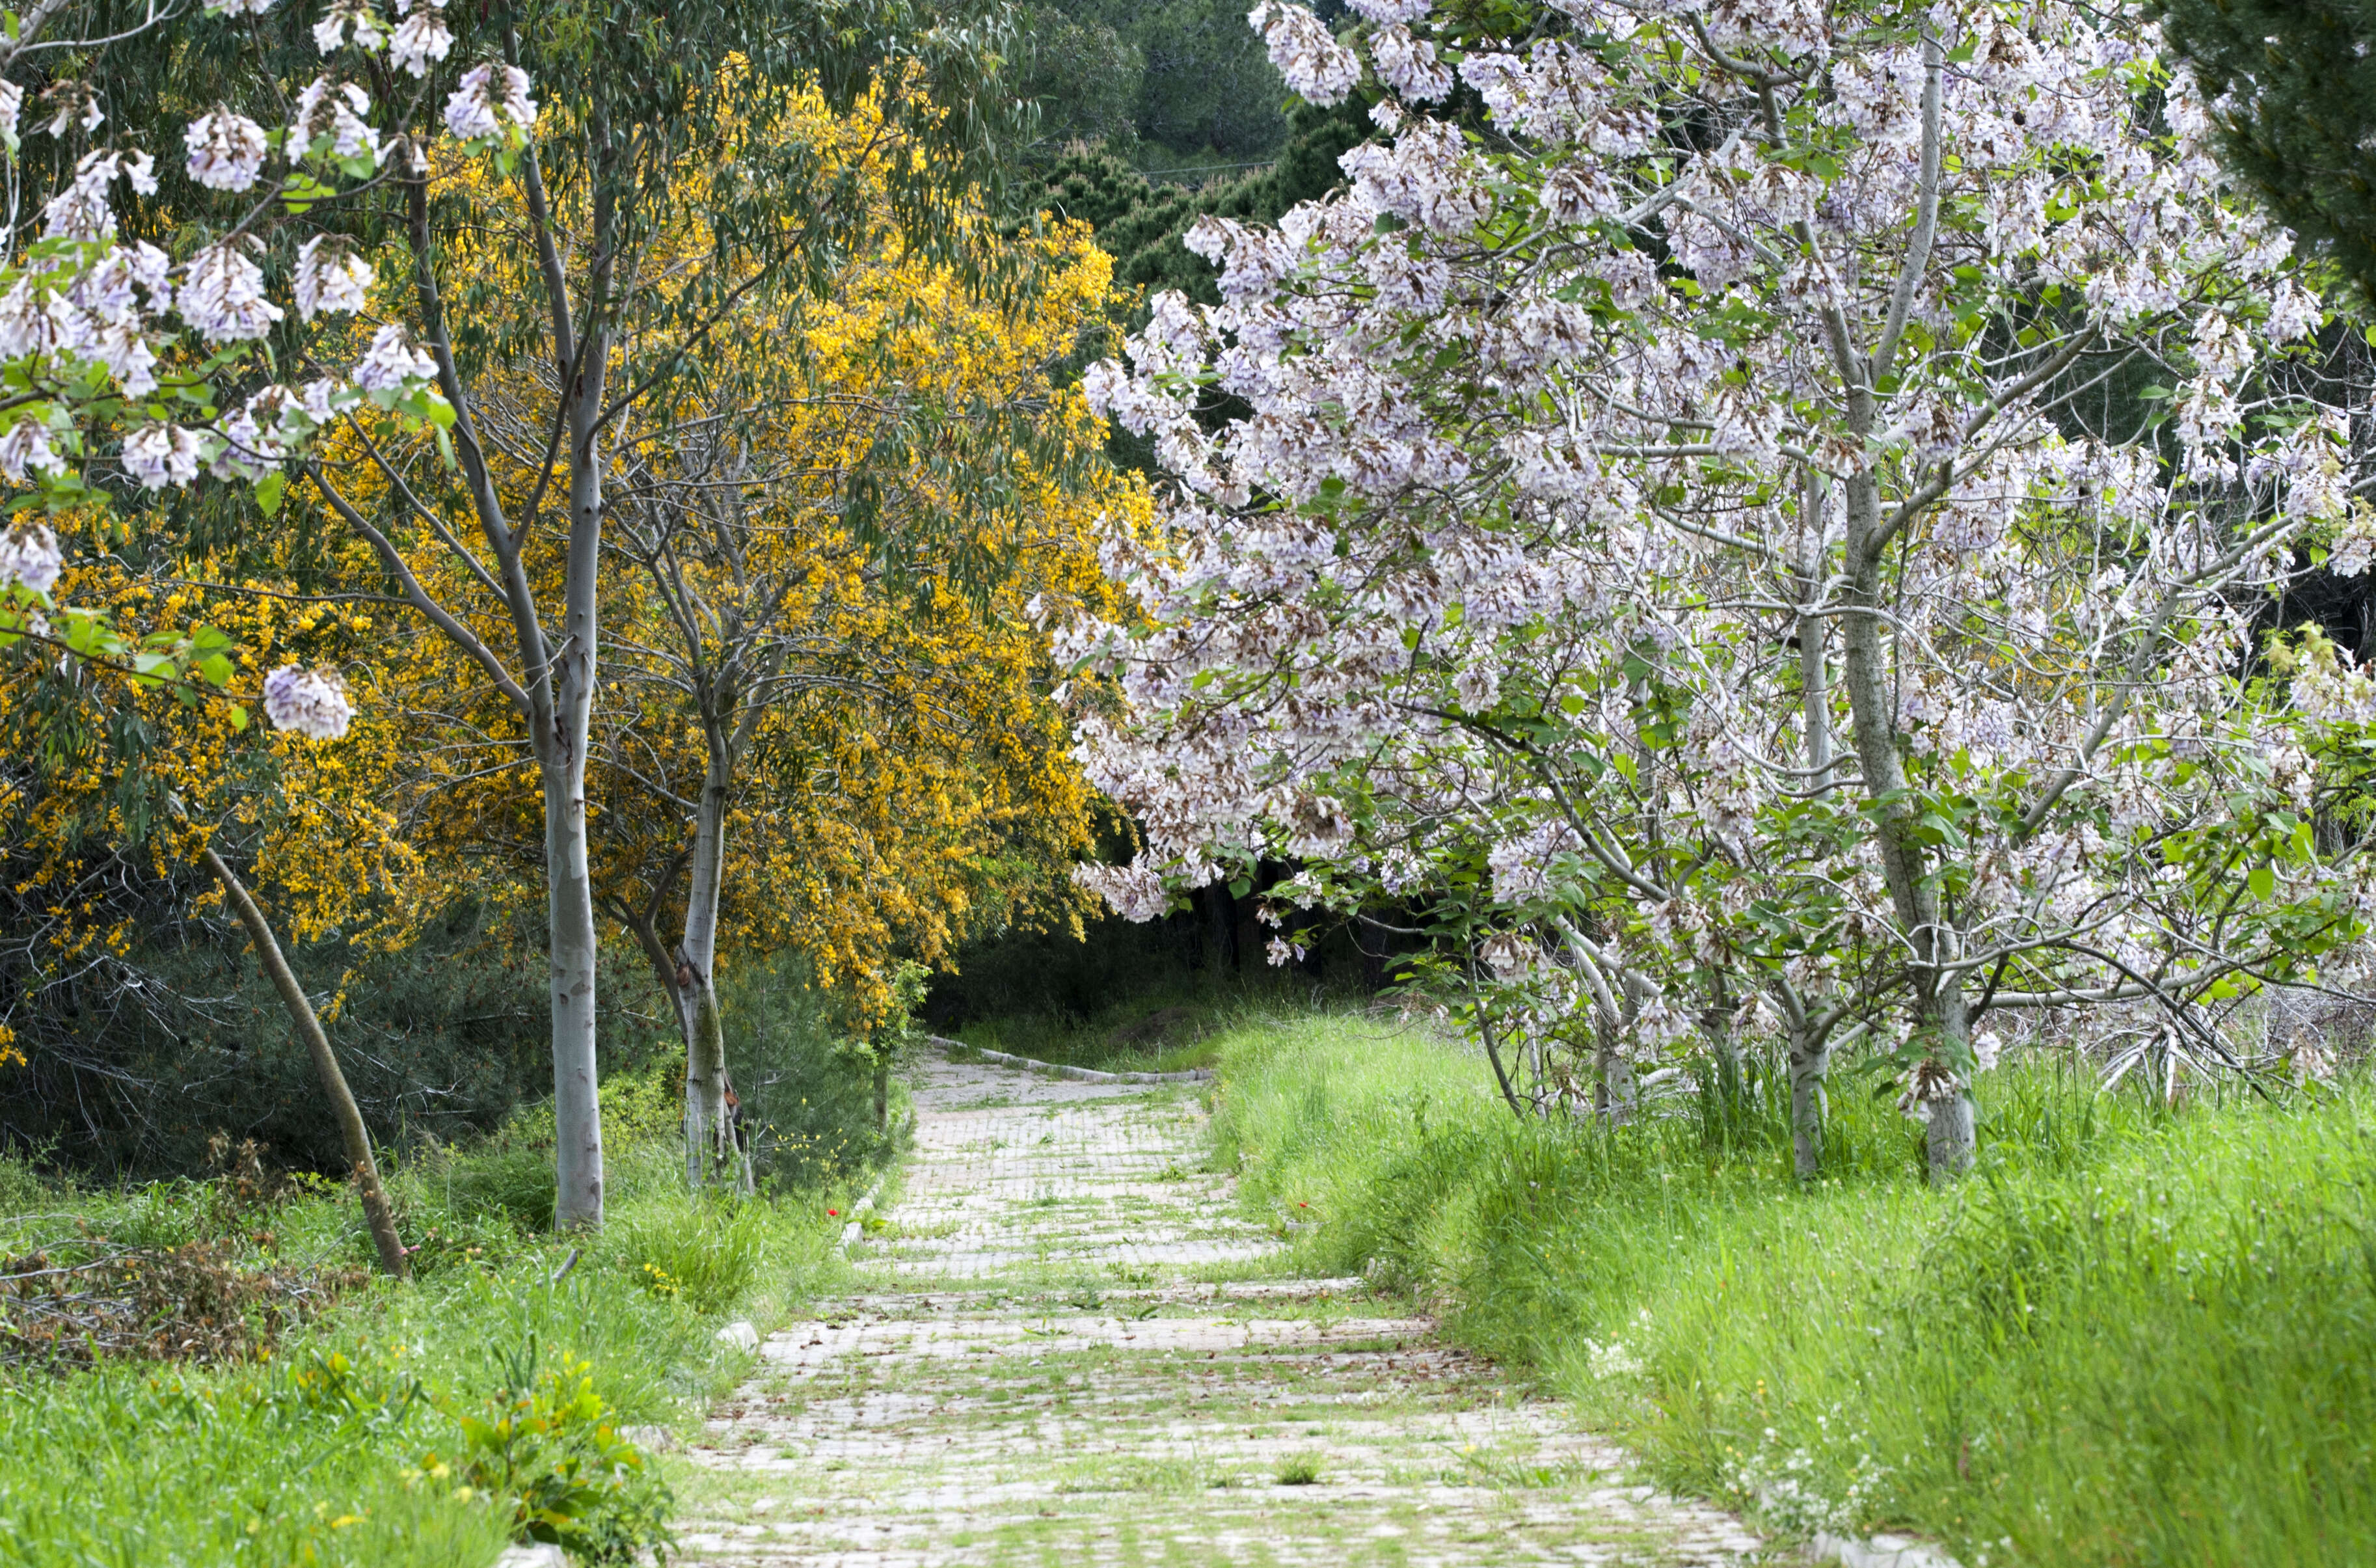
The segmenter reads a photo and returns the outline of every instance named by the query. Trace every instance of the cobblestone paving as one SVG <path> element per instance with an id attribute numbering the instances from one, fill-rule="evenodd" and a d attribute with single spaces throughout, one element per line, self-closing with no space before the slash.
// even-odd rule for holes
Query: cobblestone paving
<path id="1" fill-rule="evenodd" d="M 1051 1568 L 1584 1563 L 1729 1564 L 1755 1559 L 1760 1543 L 1734 1518 L 1628 1482 L 1622 1453 L 1567 1426 L 1557 1404 L 1521 1397 L 1491 1366 L 1439 1343 L 1406 1304 L 1371 1298 L 1360 1280 L 1277 1279 L 1273 1234 L 1234 1215 L 1226 1180 L 1202 1171 L 1201 1112 L 1186 1090 L 1081 1084 L 1003 1069 L 933 1062 L 921 1070 L 916 1146 L 902 1192 L 860 1254 L 868 1290 L 766 1340 L 760 1372 L 712 1414 L 682 1547 L 686 1563 L 813 1568 Z"/>

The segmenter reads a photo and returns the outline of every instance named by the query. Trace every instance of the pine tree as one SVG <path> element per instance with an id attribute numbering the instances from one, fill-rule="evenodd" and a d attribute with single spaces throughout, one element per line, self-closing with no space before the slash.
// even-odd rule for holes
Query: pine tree
<path id="1" fill-rule="evenodd" d="M 2219 129 L 2225 162 L 2259 192 L 2278 217 L 2334 260 L 2363 291 L 2376 297 L 2376 9 L 2370 0 L 2164 0 L 2164 28 L 2168 43 L 2192 62 Z"/>

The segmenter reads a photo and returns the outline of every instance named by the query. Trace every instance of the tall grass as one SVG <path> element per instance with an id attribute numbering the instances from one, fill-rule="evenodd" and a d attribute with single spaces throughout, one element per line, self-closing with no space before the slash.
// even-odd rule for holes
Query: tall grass
<path id="1" fill-rule="evenodd" d="M 2043 1063 L 2002 1069 L 1981 1080 L 1984 1157 L 1975 1176 L 1944 1193 L 1920 1184 L 1918 1127 L 1845 1086 L 1830 1130 L 1833 1176 L 1803 1192 L 1792 1182 L 1776 1095 L 1759 1074 L 1729 1099 L 1709 1092 L 1630 1130 L 1521 1126 L 1492 1097 L 1483 1063 L 1428 1036 L 1336 1018 L 1240 1029 L 1221 1041 L 1220 1147 L 1253 1204 L 1323 1222 L 1300 1241 L 1313 1269 L 1368 1273 L 1439 1299 L 1451 1333 L 1538 1373 L 1632 1443 L 1666 1484 L 1734 1499 L 1780 1531 L 1907 1526 L 1943 1539 L 1968 1564 L 2363 1564 L 2376 1561 L 2376 1102 L 2365 1085 L 2275 1106 L 2247 1097 L 2169 1111 L 2097 1093 L 2090 1079 Z"/>

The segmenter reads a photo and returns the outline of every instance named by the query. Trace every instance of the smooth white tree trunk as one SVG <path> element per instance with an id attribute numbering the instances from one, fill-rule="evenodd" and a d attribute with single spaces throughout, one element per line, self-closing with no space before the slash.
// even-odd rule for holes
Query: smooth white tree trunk
<path id="1" fill-rule="evenodd" d="M 550 652 L 551 731 L 539 738 L 546 828 L 556 1146 L 556 1229 L 600 1228 L 604 1215 L 604 1167 L 599 1096 L 596 906 L 588 861 L 585 778 L 596 685 L 602 512 L 601 461 L 598 423 L 604 391 L 608 335 L 595 328 L 576 384 L 564 389 L 570 436 L 568 540 L 561 636 Z"/>

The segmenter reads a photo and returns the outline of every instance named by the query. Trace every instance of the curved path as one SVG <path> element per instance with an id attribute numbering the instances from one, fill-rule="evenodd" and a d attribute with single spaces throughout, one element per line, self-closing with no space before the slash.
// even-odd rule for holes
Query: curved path
<path id="1" fill-rule="evenodd" d="M 1759 1542 L 1733 1517 L 1627 1483 L 1622 1453 L 1568 1427 L 1558 1406 L 1516 1392 L 1488 1364 L 1442 1344 L 1406 1303 L 1372 1298 L 1360 1281 L 1281 1278 L 1272 1233 L 1236 1216 L 1227 1179 L 1203 1172 L 1203 1116 L 1191 1091 L 1053 1080 L 1011 1069 L 932 1061 L 919 1069 L 917 1140 L 901 1194 L 858 1254 L 867 1291 L 767 1339 L 758 1374 L 713 1413 L 682 1539 L 684 1563 L 850 1568 L 1390 1565 L 1581 1563 L 1730 1564 L 1755 1558 Z"/>

